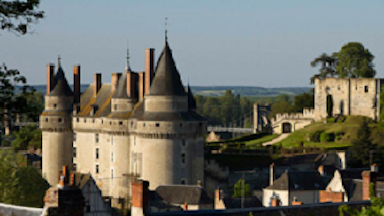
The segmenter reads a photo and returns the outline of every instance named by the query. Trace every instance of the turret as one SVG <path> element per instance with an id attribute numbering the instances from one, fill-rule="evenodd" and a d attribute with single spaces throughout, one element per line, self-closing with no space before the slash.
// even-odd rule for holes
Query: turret
<path id="1" fill-rule="evenodd" d="M 63 166 L 72 167 L 72 128 L 71 117 L 74 101 L 74 94 L 69 86 L 62 68 L 61 67 L 59 58 L 58 70 L 54 77 L 54 81 L 52 81 L 52 77 L 48 76 L 48 83 L 54 83 L 52 89 L 45 97 L 45 109 L 40 117 L 40 127 L 42 131 L 42 150 L 43 156 L 42 167 L 43 177 L 52 185 L 57 183 L 58 175 L 59 172 Z"/>

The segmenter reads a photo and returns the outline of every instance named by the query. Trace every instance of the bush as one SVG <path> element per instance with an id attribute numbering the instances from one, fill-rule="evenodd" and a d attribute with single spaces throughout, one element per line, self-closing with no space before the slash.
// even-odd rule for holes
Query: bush
<path id="1" fill-rule="evenodd" d="M 320 136 L 320 141 L 323 142 L 330 142 L 334 141 L 335 136 L 334 133 L 330 133 L 322 132 Z"/>
<path id="2" fill-rule="evenodd" d="M 343 122 L 346 120 L 346 116 L 343 116 L 339 118 L 338 122 L 342 123 Z"/>
<path id="3" fill-rule="evenodd" d="M 341 140 L 344 135 L 344 132 L 337 131 L 339 132 L 335 132 L 335 140 Z"/>
<path id="4" fill-rule="evenodd" d="M 332 118 L 327 118 L 327 123 L 334 123 L 335 122 L 335 118 L 331 117 Z"/>
<path id="5" fill-rule="evenodd" d="M 320 136 L 323 131 L 321 130 L 313 132 L 310 136 L 310 141 L 315 142 L 320 142 Z"/>

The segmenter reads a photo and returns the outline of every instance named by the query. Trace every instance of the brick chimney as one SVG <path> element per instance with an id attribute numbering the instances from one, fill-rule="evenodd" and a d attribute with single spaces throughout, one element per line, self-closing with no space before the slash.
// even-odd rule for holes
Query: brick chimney
<path id="1" fill-rule="evenodd" d="M 131 216 L 144 216 L 146 212 L 148 207 L 149 183 L 148 181 L 138 180 L 134 180 L 131 185 L 132 197 Z"/>
<path id="2" fill-rule="evenodd" d="M 150 48 L 147 48 L 145 52 L 145 94 L 149 94 L 151 83 L 154 76 L 154 49 Z"/>
<path id="3" fill-rule="evenodd" d="M 80 94 L 81 94 L 80 90 L 81 86 L 80 79 L 80 65 L 75 65 L 73 68 L 73 72 L 74 76 L 73 81 L 74 79 L 74 97 L 75 103 L 79 103 L 80 101 Z"/>
<path id="4" fill-rule="evenodd" d="M 117 89 L 118 81 L 121 75 L 121 73 L 112 73 L 111 80 L 111 90 L 112 92 L 116 90 Z"/>
<path id="5" fill-rule="evenodd" d="M 321 165 L 318 167 L 318 171 L 322 177 L 323 176 L 325 175 L 324 171 L 324 167 L 325 166 Z"/>
<path id="6" fill-rule="evenodd" d="M 274 197 L 271 201 L 271 206 L 274 207 L 280 206 L 280 200 L 276 197 Z"/>
<path id="7" fill-rule="evenodd" d="M 188 211 L 188 204 L 186 201 L 183 205 L 183 211 Z"/>
<path id="8" fill-rule="evenodd" d="M 138 80 L 139 86 L 137 87 L 139 87 L 138 91 L 139 97 L 139 101 L 141 101 L 142 100 L 144 95 L 145 87 L 144 72 L 138 72 Z"/>
<path id="9" fill-rule="evenodd" d="M 273 185 L 274 179 L 275 178 L 274 171 L 274 164 L 273 162 L 270 166 L 270 176 L 269 181 L 270 179 L 270 185 Z"/>
<path id="10" fill-rule="evenodd" d="M 362 186 L 362 199 L 365 200 L 370 200 L 370 193 L 369 188 L 371 183 L 373 183 L 374 187 L 374 193 L 376 193 L 376 187 L 377 173 L 375 172 L 369 171 L 367 170 L 362 172 L 362 181 L 363 179 Z"/>
<path id="11" fill-rule="evenodd" d="M 98 92 L 100 89 L 102 84 L 101 81 L 101 75 L 100 73 L 96 73 L 95 75 L 94 73 L 94 97 L 96 97 Z"/>
<path id="12" fill-rule="evenodd" d="M 54 87 L 55 86 L 54 73 L 54 68 L 55 68 L 54 64 L 50 63 L 48 64 L 47 65 L 47 80 L 46 91 L 46 95 L 49 95 L 51 91 Z"/>

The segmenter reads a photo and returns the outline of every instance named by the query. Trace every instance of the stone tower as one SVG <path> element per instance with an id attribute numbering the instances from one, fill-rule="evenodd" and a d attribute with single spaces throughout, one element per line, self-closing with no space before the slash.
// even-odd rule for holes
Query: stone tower
<path id="1" fill-rule="evenodd" d="M 47 93 L 45 97 L 45 109 L 40 117 L 40 127 L 42 131 L 42 150 L 43 156 L 42 167 L 43 177 L 47 180 L 49 184 L 53 185 L 58 182 L 59 175 L 58 175 L 63 166 L 72 167 L 72 129 L 71 114 L 74 102 L 74 95 L 66 80 L 64 72 L 60 64 L 60 58 L 59 60 L 58 69 L 56 74 L 54 76 L 54 65 L 47 65 Z"/>
<path id="2" fill-rule="evenodd" d="M 149 93 L 144 96 L 144 100 L 137 105 L 132 115 L 128 126 L 131 133 L 131 155 L 130 172 L 139 178 L 150 182 L 150 189 L 154 189 L 160 185 L 181 184 L 196 184 L 198 180 L 203 180 L 204 158 L 203 150 L 204 138 L 206 131 L 206 120 L 195 112 L 196 104 L 193 98 L 191 91 L 186 92 L 183 86 L 173 58 L 171 50 L 166 40 L 166 44 L 158 61 L 156 71 Z"/>

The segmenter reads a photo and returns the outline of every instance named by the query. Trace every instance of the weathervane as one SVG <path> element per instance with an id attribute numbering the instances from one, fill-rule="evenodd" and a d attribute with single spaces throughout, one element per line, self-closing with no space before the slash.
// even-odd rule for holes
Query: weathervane
<path id="1" fill-rule="evenodd" d="M 58 68 L 62 67 L 61 66 L 61 58 L 59 54 L 58 56 Z"/>
<path id="2" fill-rule="evenodd" d="M 130 59 L 129 54 L 129 39 L 127 39 L 127 54 L 126 58 L 127 62 L 126 63 L 126 69 L 128 72 L 129 68 L 129 57 Z"/>
<path id="3" fill-rule="evenodd" d="M 168 23 L 168 19 L 166 16 L 165 21 L 165 39 L 167 42 L 168 37 L 167 39 L 167 35 L 168 29 L 167 31 Z"/>

